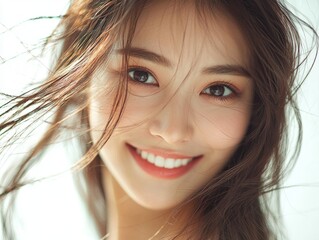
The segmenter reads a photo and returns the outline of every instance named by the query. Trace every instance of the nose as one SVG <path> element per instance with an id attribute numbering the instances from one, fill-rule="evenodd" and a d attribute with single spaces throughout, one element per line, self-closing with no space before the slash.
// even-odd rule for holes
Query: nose
<path id="1" fill-rule="evenodd" d="M 150 121 L 149 130 L 152 135 L 156 137 L 160 138 L 170 144 L 182 143 L 190 140 L 193 134 L 193 129 L 191 117 L 190 104 L 181 101 L 176 99 L 172 98 L 163 106 L 160 109 Z"/>

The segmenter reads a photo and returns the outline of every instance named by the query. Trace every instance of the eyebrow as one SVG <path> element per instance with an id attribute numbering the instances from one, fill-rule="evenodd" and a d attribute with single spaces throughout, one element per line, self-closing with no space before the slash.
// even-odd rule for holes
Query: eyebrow
<path id="1" fill-rule="evenodd" d="M 217 74 L 234 75 L 247 77 L 251 77 L 251 76 L 248 70 L 242 66 L 240 65 L 236 65 L 226 64 L 224 65 L 218 65 L 205 68 L 204 67 L 203 73 L 208 74 Z"/>
<path id="2" fill-rule="evenodd" d="M 116 51 L 118 53 L 123 55 L 126 54 L 130 56 L 143 59 L 154 62 L 167 67 L 171 67 L 173 66 L 171 62 L 165 57 L 156 53 L 150 51 L 142 48 L 132 47 L 128 48 L 123 48 Z M 240 65 L 232 64 L 226 64 L 224 65 L 217 65 L 204 68 L 203 71 L 204 74 L 210 74 L 231 75 L 235 75 L 239 76 L 250 77 L 251 76 L 248 70 L 244 67 Z"/>
<path id="3" fill-rule="evenodd" d="M 150 51 L 146 50 L 147 49 L 138 48 L 132 47 L 134 48 L 125 48 L 117 50 L 118 53 L 122 54 L 126 54 L 130 56 L 140 58 L 154 62 L 168 67 L 172 67 L 172 65 L 170 61 L 166 58 L 165 57 Z"/>

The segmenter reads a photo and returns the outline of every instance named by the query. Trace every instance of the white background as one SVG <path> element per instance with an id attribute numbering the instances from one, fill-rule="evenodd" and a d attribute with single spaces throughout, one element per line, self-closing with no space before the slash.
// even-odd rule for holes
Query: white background
<path id="1" fill-rule="evenodd" d="M 290 186 L 282 190 L 282 201 L 283 217 L 287 230 L 288 239 L 295 240 L 319 240 L 319 102 L 318 98 L 319 88 L 319 61 L 317 60 L 313 70 L 299 93 L 300 105 L 304 127 L 304 141 L 300 156 L 295 167 L 283 185 Z M 48 60 L 37 57 L 32 58 L 32 54 L 38 55 L 38 50 L 25 53 L 27 49 L 33 49 L 40 39 L 48 35 L 59 20 L 39 20 L 23 23 L 10 30 L 11 27 L 32 17 L 56 15 L 63 14 L 67 7 L 67 1 L 63 0 L 14 0 L 8 1 L 0 0 L 0 63 L 5 59 L 9 59 L 20 53 L 24 53 L 0 66 L 0 92 L 18 93 L 29 81 L 42 79 L 47 72 Z M 90 223 L 83 212 L 81 204 L 74 198 L 78 197 L 74 191 L 73 184 L 68 176 L 64 176 L 48 183 L 44 187 L 39 186 L 39 193 L 27 198 L 21 211 L 34 218 L 23 225 L 21 239 L 96 239 L 95 234 L 90 232 Z M 312 24 L 319 32 L 319 0 L 289 0 L 292 4 L 308 18 Z M 50 154 L 54 156 L 54 163 L 52 167 L 63 164 L 63 156 L 58 155 L 59 149 Z M 33 209 L 42 209 L 37 212 Z"/>

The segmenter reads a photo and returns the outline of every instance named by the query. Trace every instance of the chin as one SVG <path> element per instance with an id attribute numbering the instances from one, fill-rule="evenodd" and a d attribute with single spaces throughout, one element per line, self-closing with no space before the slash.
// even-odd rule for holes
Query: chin
<path id="1" fill-rule="evenodd" d="M 166 198 L 159 196 L 155 198 L 154 197 L 153 195 L 152 197 L 146 196 L 138 196 L 138 198 L 133 198 L 133 199 L 136 203 L 142 207 L 150 210 L 159 211 L 169 210 L 179 206 L 182 201 L 182 200 L 179 201 L 175 199 L 174 200 Z"/>

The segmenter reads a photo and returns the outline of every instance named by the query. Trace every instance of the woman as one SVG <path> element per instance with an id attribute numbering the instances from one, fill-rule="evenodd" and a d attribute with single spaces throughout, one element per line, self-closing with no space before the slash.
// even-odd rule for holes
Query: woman
<path id="1" fill-rule="evenodd" d="M 274 230 L 270 226 L 267 202 L 263 201 L 264 194 L 278 187 L 283 176 L 283 162 L 285 158 L 286 124 L 288 106 L 292 106 L 293 112 L 300 126 L 300 116 L 294 100 L 296 88 L 295 79 L 300 61 L 299 56 L 299 36 L 293 21 L 293 15 L 278 1 L 143 1 L 83 1 L 73 1 L 60 26 L 50 40 L 63 41 L 63 47 L 54 69 L 46 82 L 25 95 L 15 98 L 16 104 L 5 113 L 8 117 L 1 125 L 1 135 L 15 128 L 17 124 L 44 112 L 55 110 L 55 117 L 44 136 L 7 181 L 0 198 L 4 201 L 26 183 L 22 179 L 39 157 L 44 148 L 69 126 L 72 119 L 82 119 L 78 126 L 71 125 L 73 130 L 81 134 L 82 145 L 85 154 L 76 166 L 84 170 L 88 191 L 88 203 L 101 235 L 108 239 L 274 239 Z M 296 155 L 301 142 L 298 138 Z"/>

